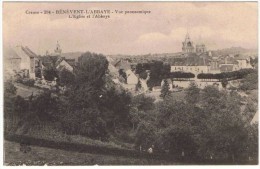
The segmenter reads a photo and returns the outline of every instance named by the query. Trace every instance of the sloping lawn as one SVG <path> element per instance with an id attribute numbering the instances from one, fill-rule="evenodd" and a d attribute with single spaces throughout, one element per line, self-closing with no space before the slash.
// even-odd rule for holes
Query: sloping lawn
<path id="1" fill-rule="evenodd" d="M 4 165 L 13 165 L 11 166 L 18 165 L 97 165 L 154 165 L 173 165 L 178 163 L 171 163 L 164 161 L 160 160 L 146 159 L 130 158 L 118 156 L 101 155 L 85 153 L 72 152 L 68 151 L 46 148 L 41 147 L 31 146 L 31 151 L 27 153 L 20 152 L 20 145 L 17 143 L 6 141 L 4 141 Z"/>

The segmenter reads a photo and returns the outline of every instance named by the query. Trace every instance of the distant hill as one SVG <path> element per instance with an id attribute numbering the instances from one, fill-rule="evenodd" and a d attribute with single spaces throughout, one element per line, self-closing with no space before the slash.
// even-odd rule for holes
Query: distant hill
<path id="1" fill-rule="evenodd" d="M 257 49 L 248 49 L 240 47 L 230 47 L 232 48 L 228 48 L 217 50 L 211 51 L 218 54 L 218 55 L 222 55 L 235 54 L 233 55 L 240 54 L 246 54 L 253 55 L 257 55 L 258 52 Z"/>

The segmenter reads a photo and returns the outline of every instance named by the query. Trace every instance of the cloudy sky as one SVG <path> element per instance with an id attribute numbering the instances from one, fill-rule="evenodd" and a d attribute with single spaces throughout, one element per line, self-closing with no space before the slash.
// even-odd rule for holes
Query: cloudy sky
<path id="1" fill-rule="evenodd" d="M 181 44 L 184 39 L 188 29 L 191 38 L 194 43 L 202 41 L 206 44 L 208 49 L 213 49 L 226 48 L 234 46 L 239 46 L 247 48 L 257 48 L 257 2 L 197 2 L 193 3 L 187 2 L 163 2 L 145 3 L 141 2 L 123 3 L 29 3 L 9 3 L 3 3 L 3 23 L 4 45 L 9 46 L 17 45 L 21 44 L 29 47 L 38 54 L 44 54 L 46 50 L 53 51 L 58 39 L 64 52 L 83 51 L 88 51 L 107 54 L 136 54 L 159 53 L 168 53 L 181 51 Z M 61 9 L 110 9 L 111 11 L 118 10 L 144 10 L 151 11 L 151 14 L 134 14 L 124 15 L 111 14 L 109 19 L 69 19 L 67 15 L 31 15 L 25 14 L 26 10 L 32 11 L 55 10 Z"/>

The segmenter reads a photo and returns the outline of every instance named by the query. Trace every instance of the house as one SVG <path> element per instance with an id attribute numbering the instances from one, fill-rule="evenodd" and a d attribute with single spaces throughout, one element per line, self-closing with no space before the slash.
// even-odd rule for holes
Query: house
<path id="1" fill-rule="evenodd" d="M 120 59 L 120 60 L 115 63 L 114 66 L 115 67 L 119 70 L 121 69 L 126 70 L 131 69 L 131 66 L 127 60 Z"/>
<path id="2" fill-rule="evenodd" d="M 250 63 L 250 57 L 247 57 L 243 55 L 237 55 L 233 58 L 237 61 L 238 65 L 237 63 L 239 69 L 253 68 L 251 64 Z"/>
<path id="3" fill-rule="evenodd" d="M 136 85 L 138 82 L 138 77 L 134 74 L 132 70 L 128 69 L 127 71 L 126 69 L 126 73 L 125 71 L 127 79 L 126 80 L 127 84 L 132 85 Z"/>
<path id="4" fill-rule="evenodd" d="M 15 46 L 17 47 L 7 49 L 4 57 L 9 59 L 8 60 L 6 67 L 7 66 L 9 70 L 15 71 L 17 72 L 22 71 L 25 77 L 35 79 L 35 62 L 37 62 L 38 58 L 38 56 L 31 50 L 26 46 L 27 47 L 21 46 Z"/>
<path id="5" fill-rule="evenodd" d="M 3 66 L 5 66 L 5 70 L 18 72 L 19 71 L 21 70 L 21 57 L 17 55 L 17 53 L 11 48 L 6 48 L 8 49 L 4 49 L 4 55 L 5 63 L 4 61 L 5 65 Z"/>
<path id="6" fill-rule="evenodd" d="M 194 53 L 191 53 L 186 56 L 188 57 L 183 58 L 179 58 L 174 60 L 171 64 L 171 72 L 181 71 L 186 72 L 190 72 L 194 74 L 204 73 L 208 73 L 210 71 L 210 67 L 209 60 L 206 53 L 201 53 L 203 54 L 198 55 Z"/>
<path id="7" fill-rule="evenodd" d="M 219 68 L 220 70 L 220 72 L 229 72 L 234 71 L 234 66 L 235 68 L 234 64 L 221 64 Z"/>
<path id="8" fill-rule="evenodd" d="M 59 60 L 57 64 L 56 62 L 56 68 L 57 70 L 61 70 L 65 68 L 67 70 L 71 72 L 73 72 L 73 71 L 75 64 L 75 59 L 67 59 L 63 58 L 60 62 Z"/>

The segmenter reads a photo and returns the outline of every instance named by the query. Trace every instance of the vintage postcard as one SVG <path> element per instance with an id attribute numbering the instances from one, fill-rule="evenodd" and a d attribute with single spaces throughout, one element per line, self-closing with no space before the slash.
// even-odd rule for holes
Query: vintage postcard
<path id="1" fill-rule="evenodd" d="M 246 2 L 45 2 L 9 2 L 2 2 L 3 53 L 4 101 L 3 125 L 4 131 L 4 166 L 41 166 L 132 165 L 258 165 L 258 15 L 258 1 Z"/>

